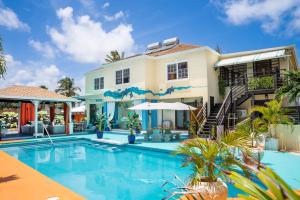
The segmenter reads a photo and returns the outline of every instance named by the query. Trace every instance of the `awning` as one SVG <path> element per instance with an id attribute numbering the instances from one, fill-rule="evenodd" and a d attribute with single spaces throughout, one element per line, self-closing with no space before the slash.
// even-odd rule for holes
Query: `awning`
<path id="1" fill-rule="evenodd" d="M 244 56 L 235 57 L 231 58 L 223 59 L 216 63 L 215 66 L 216 67 L 227 66 L 241 64 L 253 62 L 258 61 L 271 59 L 278 58 L 286 56 L 285 54 L 285 50 L 283 49 L 281 50 L 274 51 L 263 53 L 255 54 Z"/>

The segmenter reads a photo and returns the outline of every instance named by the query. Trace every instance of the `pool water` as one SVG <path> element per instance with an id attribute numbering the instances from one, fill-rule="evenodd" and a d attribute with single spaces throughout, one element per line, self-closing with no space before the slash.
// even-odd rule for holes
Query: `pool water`
<path id="1" fill-rule="evenodd" d="M 181 161 L 181 157 L 176 157 L 167 153 L 150 151 L 128 147 L 119 147 L 91 142 L 84 140 L 75 140 L 77 141 L 55 142 L 54 146 L 47 144 L 37 144 L 5 147 L 1 149 L 19 160 L 61 184 L 88 199 L 95 200 L 118 199 L 141 199 L 146 200 L 161 199 L 169 194 L 161 186 L 167 181 L 173 181 L 175 175 L 185 180 L 191 172 L 189 168 L 180 168 Z M 235 197 L 239 191 L 229 184 L 229 197 Z"/>

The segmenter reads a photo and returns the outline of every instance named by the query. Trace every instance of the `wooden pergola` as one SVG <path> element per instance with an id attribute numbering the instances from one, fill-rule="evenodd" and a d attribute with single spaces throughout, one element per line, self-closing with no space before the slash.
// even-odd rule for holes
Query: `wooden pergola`
<path id="1" fill-rule="evenodd" d="M 63 105 L 65 126 L 65 134 L 73 134 L 73 124 L 71 120 L 72 119 L 71 115 L 72 103 L 74 102 L 78 102 L 78 100 L 73 98 L 67 97 L 45 89 L 39 87 L 16 85 L 18 86 L 11 86 L 6 88 L 0 89 L 0 102 L 19 102 L 18 129 L 20 134 L 21 130 L 21 126 L 25 125 L 28 122 L 34 121 L 34 137 L 43 136 L 43 133 L 38 133 L 38 108 L 41 103 L 46 103 L 50 105 L 50 121 L 53 122 L 55 115 L 55 103 L 62 103 Z"/>

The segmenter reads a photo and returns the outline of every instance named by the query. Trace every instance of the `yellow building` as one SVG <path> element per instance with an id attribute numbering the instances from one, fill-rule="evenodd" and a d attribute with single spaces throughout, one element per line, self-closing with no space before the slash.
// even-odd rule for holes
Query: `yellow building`
<path id="1" fill-rule="evenodd" d="M 126 58 L 109 64 L 104 64 L 100 67 L 85 74 L 86 87 L 85 94 L 88 121 L 92 123 L 96 120 L 96 112 L 105 112 L 109 114 L 114 128 L 126 128 L 126 119 L 128 107 L 147 101 L 155 102 L 159 101 L 168 102 L 182 102 L 199 108 L 204 107 L 207 122 L 206 126 L 225 124 L 229 113 L 242 114 L 252 105 L 261 103 L 272 98 L 275 90 L 281 85 L 283 70 L 294 70 L 298 68 L 297 60 L 294 46 L 288 46 L 225 54 L 220 54 L 209 47 L 185 44 L 180 43 L 176 37 L 161 42 L 150 44 L 144 53 Z M 186 129 L 191 116 L 188 111 L 166 111 L 163 118 L 168 121 L 174 129 Z M 143 129 L 160 126 L 161 118 L 160 111 L 144 111 L 139 113 L 143 123 Z"/>

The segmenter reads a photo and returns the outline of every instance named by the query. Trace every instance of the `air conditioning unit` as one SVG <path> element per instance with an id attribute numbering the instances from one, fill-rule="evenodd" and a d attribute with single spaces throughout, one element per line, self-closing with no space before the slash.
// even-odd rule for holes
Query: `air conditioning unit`
<path id="1" fill-rule="evenodd" d="M 245 109 L 240 109 L 242 110 L 237 110 L 236 113 L 237 113 L 237 117 L 240 119 L 241 118 L 246 118 L 247 116 L 247 110 Z"/>
<path id="2" fill-rule="evenodd" d="M 163 46 L 169 46 L 179 44 L 179 38 L 178 37 L 175 37 L 167 39 L 162 42 Z"/>

